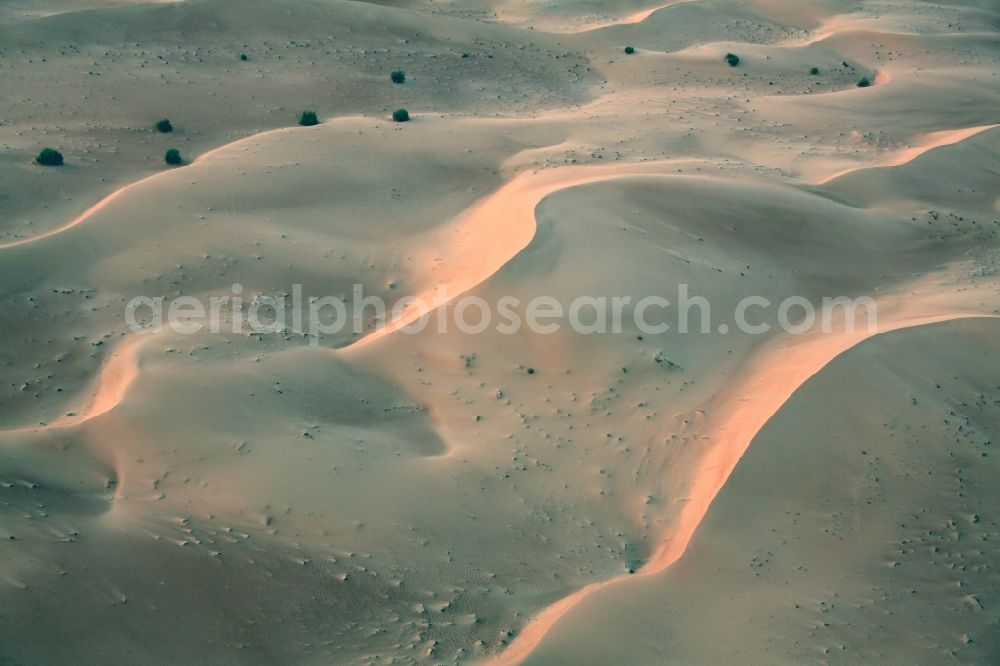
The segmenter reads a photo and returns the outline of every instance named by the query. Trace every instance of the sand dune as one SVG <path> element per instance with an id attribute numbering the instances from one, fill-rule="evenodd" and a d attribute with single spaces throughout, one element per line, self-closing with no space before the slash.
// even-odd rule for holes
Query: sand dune
<path id="1" fill-rule="evenodd" d="M 139 186 L 147 180 L 156 178 L 164 174 L 153 174 L 145 178 L 125 185 L 111 193 L 62 226 L 41 233 L 37 235 L 0 243 L 0 250 L 42 240 L 70 229 L 84 222 L 111 202 L 123 195 L 131 188 Z M 224 150 L 229 146 L 220 146 L 198 156 L 189 165 L 208 158 L 216 152 Z M 268 132 L 266 132 L 255 136 L 257 138 Z M 273 130 L 279 132 L 284 130 Z"/>
<path id="2" fill-rule="evenodd" d="M 49 424 L 52 428 L 66 428 L 78 425 L 104 414 L 113 409 L 123 400 L 130 385 L 138 376 L 140 371 L 138 358 L 145 338 L 137 336 L 120 345 L 108 359 L 98 375 L 97 387 L 84 411 L 77 415 L 66 415 Z"/>
<path id="3" fill-rule="evenodd" d="M 682 4 L 688 2 L 695 2 L 700 0 L 675 0 L 672 2 L 662 4 L 646 9 L 637 12 L 624 17 L 618 20 L 612 20 L 607 22 L 587 25 L 576 32 L 584 32 L 590 30 L 594 30 L 614 25 L 630 25 L 640 23 L 644 21 L 654 13 L 662 9 L 675 5 Z"/>
<path id="4" fill-rule="evenodd" d="M 952 401 L 970 398 L 958 384 L 977 375 L 979 362 L 988 355 L 996 325 L 990 320 L 966 320 L 894 332 L 869 341 L 844 354 L 804 385 L 758 436 L 713 505 L 684 558 L 656 578 L 627 580 L 612 593 L 596 596 L 561 629 L 527 663 L 570 663 L 575 659 L 603 660 L 627 648 L 642 662 L 666 658 L 697 662 L 725 659 L 756 661 L 771 653 L 780 664 L 875 654 L 881 659 L 990 661 L 997 648 L 990 627 L 996 615 L 976 602 L 991 588 L 986 566 L 954 566 L 956 532 L 964 539 L 979 539 L 996 529 L 992 524 L 969 522 L 996 502 L 995 493 L 982 483 L 994 463 L 982 455 L 996 424 L 992 408 L 975 407 L 956 422 Z M 934 475 L 935 462 L 950 458 L 949 474 Z M 750 597 L 737 591 L 744 585 L 763 589 Z M 884 636 L 914 636 L 912 641 L 883 642 Z M 819 433 L 803 426 L 818 420 L 825 426 Z M 880 379 L 871 377 L 872 367 L 888 371 Z M 877 414 L 869 413 L 871 399 L 881 405 Z M 947 368 L 937 364 L 947 346 Z M 962 491 L 953 492 L 957 472 Z M 990 558 L 983 550 L 970 558 Z M 662 626 L 650 617 L 669 619 Z M 708 628 L 709 618 L 721 625 Z"/>
<path id="5" fill-rule="evenodd" d="M 997 13 L 988 3 L 929 4 L 701 0 L 670 3 L 500 0 L 65 2 L 0 7 L 0 82 L 19 93 L 0 102 L 0 368 L 0 602 L 0 663 L 102 663 L 115 658 L 155 663 L 665 663 L 860 661 L 996 661 L 990 474 L 994 436 L 997 281 Z M 626 296 L 621 329 L 605 332 L 500 330 L 497 312 L 478 333 L 454 325 L 461 297 L 516 301 L 519 315 L 539 295 L 561 303 Z M 358 329 L 319 333 L 291 317 L 269 333 L 247 332 L 238 322 L 267 297 L 327 296 L 358 305 L 356 285 L 388 306 L 361 312 Z M 126 303 L 137 296 L 241 299 L 211 330 L 208 314 L 184 316 L 197 332 L 134 333 L 125 322 Z M 776 326 L 777 303 L 840 297 L 875 299 L 878 325 L 793 333 Z M 710 325 L 701 332 L 645 331 L 634 316 L 644 296 L 680 301 L 679 284 L 711 303 Z M 732 315 L 747 296 L 768 300 L 753 313 L 771 327 L 756 334 L 738 327 Z M 44 145 L 64 152 L 66 166 L 51 169 L 30 162 Z M 188 162 L 179 169 L 161 163 L 166 147 L 179 147 Z M 408 299 L 423 299 L 435 325 L 409 331 L 424 313 Z M 318 111 L 319 126 L 293 126 L 305 109 Z M 176 130 L 160 135 L 151 125 L 166 115 Z M 411 122 L 391 122 L 399 107 L 409 108 Z"/>
<path id="6" fill-rule="evenodd" d="M 1000 125 L 995 124 L 954 130 L 945 130 L 931 133 L 917 137 L 916 145 L 900 151 L 882 163 L 841 171 L 824 178 L 816 184 L 822 185 L 826 184 L 840 177 L 861 169 L 900 166 L 908 163 L 931 150 L 954 144 L 974 136 L 982 132 L 996 128 Z"/>
<path id="7" fill-rule="evenodd" d="M 770 356 L 766 354 L 760 358 L 761 368 L 738 380 L 742 393 L 736 404 L 722 403 L 718 408 L 724 416 L 715 427 L 720 440 L 692 474 L 683 509 L 669 536 L 654 551 L 650 560 L 634 573 L 639 577 L 658 574 L 681 558 L 716 497 L 756 436 L 764 426 L 785 404 L 795 391 L 836 357 L 862 341 L 863 337 L 851 336 L 841 340 L 820 339 L 817 344 L 801 343 L 792 351 L 784 348 Z M 575 606 L 592 594 L 617 582 L 632 580 L 632 576 L 625 576 L 584 587 L 547 608 L 529 622 L 507 649 L 491 663 L 521 664 L 539 645 L 553 626 Z M 972 317 L 977 315 L 946 315 L 909 316 L 902 322 L 889 324 L 881 333 Z M 754 400 L 758 396 L 763 396 L 766 400 Z M 776 366 L 782 367 L 780 372 L 775 371 Z"/>

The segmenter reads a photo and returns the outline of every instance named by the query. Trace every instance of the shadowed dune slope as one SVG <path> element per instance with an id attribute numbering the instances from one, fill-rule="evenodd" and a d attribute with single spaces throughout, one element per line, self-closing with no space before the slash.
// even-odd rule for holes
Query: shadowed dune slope
<path id="1" fill-rule="evenodd" d="M 0 88 L 0 155 L 0 663 L 552 663 L 996 661 L 994 461 L 1000 246 L 997 12 L 985 3 L 697 0 L 672 3 L 492 0 L 85 2 L 0 3 Z M 134 298 L 228 299 L 212 330 L 211 311 L 181 313 L 191 331 L 135 331 L 125 317 Z M 345 311 L 285 318 L 256 333 L 239 322 L 296 295 L 341 299 Z M 539 295 L 558 303 L 557 330 L 530 330 L 526 310 Z M 860 298 L 873 310 L 832 309 L 810 329 L 803 303 Z M 66 165 L 46 168 L 31 161 L 45 144 L 63 151 Z M 410 297 L 431 299 L 428 326 L 421 323 Z M 304 109 L 319 113 L 319 126 L 295 126 Z M 183 166 L 162 163 L 168 146 L 182 150 Z M 388 312 L 363 304 L 364 295 L 384 299 Z M 173 133 L 154 132 L 160 117 L 172 119 Z M 409 108 L 410 122 L 390 121 L 398 107 Z"/>
<path id="2" fill-rule="evenodd" d="M 989 366 L 997 351 L 997 322 L 968 320 L 890 333 L 865 343 L 841 356 L 805 385 L 776 414 L 755 439 L 713 505 L 681 561 L 653 578 L 628 582 L 586 599 L 555 629 L 526 663 L 597 663 L 627 652 L 640 663 L 671 661 L 703 663 L 724 661 L 790 663 L 890 661 L 989 663 L 998 658 L 995 563 L 1000 497 L 991 479 L 997 474 L 994 446 L 1000 433 L 1000 388 Z"/>

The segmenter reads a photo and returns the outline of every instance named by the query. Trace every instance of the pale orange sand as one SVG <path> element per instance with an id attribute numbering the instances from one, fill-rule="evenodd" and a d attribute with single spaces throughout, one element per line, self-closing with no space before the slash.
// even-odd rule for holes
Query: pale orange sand
<path id="1" fill-rule="evenodd" d="M 914 145 L 890 155 L 886 160 L 873 165 L 860 166 L 842 170 L 820 179 L 816 184 L 821 185 L 826 184 L 844 175 L 865 169 L 898 166 L 906 164 L 932 150 L 960 142 L 984 132 L 1000 126 L 996 124 L 952 130 L 945 130 L 924 134 L 914 138 Z"/>
<path id="2" fill-rule="evenodd" d="M 19 93 L 0 100 L 0 369 L 0 604 L 0 663 L 104 663 L 124 653 L 149 662 L 416 663 L 647 663 L 774 659 L 892 661 L 893 652 L 862 635 L 877 614 L 925 660 L 995 661 L 989 581 L 947 565 L 983 562 L 996 536 L 991 495 L 968 461 L 989 461 L 997 389 L 981 368 L 996 366 L 989 325 L 957 320 L 1000 316 L 997 249 L 996 11 L 986 3 L 786 3 L 778 1 L 500 0 L 240 3 L 12 0 L 0 4 L 0 83 Z M 393 306 L 413 297 L 447 317 L 462 296 L 515 299 L 661 295 L 673 300 L 680 284 L 711 301 L 712 327 L 705 334 L 647 333 L 629 319 L 617 333 L 461 331 L 407 330 L 423 313 L 413 305 L 385 323 L 366 312 L 360 329 L 318 337 L 294 320 L 265 335 L 242 330 L 130 332 L 122 312 L 133 297 L 231 297 L 238 282 L 244 305 L 294 290 L 351 301 L 355 285 Z M 871 296 L 879 307 L 879 330 L 753 334 L 716 326 L 749 294 L 771 299 Z M 803 446 L 823 484 L 771 488 L 766 463 L 747 470 L 765 440 L 783 451 L 828 429 L 825 418 L 867 371 L 849 440 L 828 470 Z M 930 500 L 898 489 L 919 473 L 957 497 L 916 516 L 941 534 L 895 534 L 882 550 L 865 537 L 868 498 L 888 525 L 905 523 Z M 735 492 L 767 499 L 766 534 L 744 529 Z M 917 432 L 940 441 L 933 455 L 885 470 Z M 44 168 L 29 161 L 46 144 L 65 153 L 64 168 Z M 951 357 L 941 333 L 955 330 L 977 344 Z M 191 163 L 168 170 L 161 159 L 166 147 L 179 147 Z M 936 603 L 952 618 L 939 628 L 923 621 Z M 320 114 L 317 127 L 293 127 L 304 108 Z M 166 115 L 176 128 L 169 136 L 152 129 Z M 899 472 L 899 488 L 871 480 Z M 406 84 L 389 82 L 396 68 L 406 69 Z M 412 122 L 389 121 L 404 106 Z M 884 412 L 878 402 L 906 391 Z"/>
<path id="3" fill-rule="evenodd" d="M 721 414 L 715 428 L 719 439 L 692 474 L 686 501 L 677 522 L 666 539 L 662 541 L 648 561 L 633 576 L 651 576 L 674 564 L 684 553 L 713 501 L 761 428 L 775 415 L 798 388 L 837 357 L 858 344 L 878 334 L 954 320 L 983 317 L 976 314 L 945 314 L 923 315 L 904 314 L 902 319 L 886 323 L 883 319 L 877 334 L 825 335 L 783 342 L 761 356 L 738 382 L 739 396 L 729 402 L 723 401 L 717 414 Z M 589 585 L 551 605 L 533 618 L 503 652 L 488 663 L 521 664 L 540 643 L 551 628 L 579 602 L 598 590 L 634 577 L 625 575 L 617 578 Z"/>

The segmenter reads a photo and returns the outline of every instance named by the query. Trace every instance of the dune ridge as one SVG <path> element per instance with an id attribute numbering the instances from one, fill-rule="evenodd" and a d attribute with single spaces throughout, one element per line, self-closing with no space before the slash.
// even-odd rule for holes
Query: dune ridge
<path id="1" fill-rule="evenodd" d="M 712 447 L 692 476 L 690 492 L 677 524 L 655 550 L 653 556 L 633 574 L 592 583 L 550 605 L 529 622 L 503 652 L 488 661 L 499 664 L 518 664 L 526 659 L 554 625 L 583 598 L 617 582 L 655 574 L 675 563 L 683 554 L 707 510 L 756 434 L 803 383 L 841 354 L 873 335 L 844 335 L 795 340 L 789 348 L 787 339 L 774 342 L 769 351 L 762 352 L 744 376 L 731 384 L 730 396 L 710 410 L 722 441 Z M 537 229 L 535 211 L 539 203 L 553 193 L 603 181 L 632 176 L 671 178 L 663 170 L 674 163 L 651 162 L 624 165 L 566 167 L 518 174 L 461 215 L 441 235 L 456 245 L 452 254 L 466 259 L 444 267 L 446 275 L 436 286 L 448 287 L 448 298 L 440 299 L 435 289 L 419 295 L 434 309 L 485 282 L 530 243 Z M 142 346 L 153 336 L 137 335 L 115 349 L 98 374 L 97 384 L 85 411 L 53 421 L 48 427 L 56 429 L 80 425 L 117 407 L 140 372 L 139 357 Z M 985 315 L 965 312 L 921 314 L 919 305 L 909 304 L 907 310 L 896 315 L 873 336 L 896 330 Z M 927 142 L 894 161 L 892 165 L 904 164 L 937 147 L 951 145 L 997 125 L 926 134 Z M 408 310 L 381 329 L 331 353 L 349 354 L 400 330 L 422 315 L 422 311 Z M 36 241 L 82 223 L 107 204 L 147 178 L 120 189 L 68 224 Z M 199 160 L 240 143 L 242 139 L 204 154 Z M 477 252 L 462 252 L 464 243 L 472 243 Z M 765 397 L 763 401 L 749 401 L 747 393 Z M 780 364 L 782 372 L 773 371 Z"/>
<path id="2" fill-rule="evenodd" d="M 113 191 L 65 224 L 36 235 L 10 241 L 0 242 L 0 251 L 33 243 L 61 234 L 85 222 L 107 206 L 135 188 L 177 172 L 187 167 L 201 163 L 215 155 L 240 144 L 246 141 L 251 141 L 266 136 L 292 131 L 292 128 L 278 128 L 257 133 L 219 146 L 197 156 L 190 161 L 166 171 L 151 174 L 143 178 L 124 185 Z M 187 0 L 156 0 L 164 2 L 183 2 Z"/>
<path id="3" fill-rule="evenodd" d="M 447 276 L 426 291 L 413 296 L 423 307 L 410 306 L 381 326 L 344 346 L 329 351 L 336 355 L 347 355 L 407 327 L 421 317 L 454 300 L 489 279 L 530 243 L 537 229 L 534 210 L 540 202 L 553 193 L 594 183 L 627 177 L 671 178 L 663 169 L 677 162 L 649 162 L 602 167 L 586 166 L 526 172 L 517 175 L 462 214 L 442 232 L 442 242 L 455 245 L 451 254 L 459 260 L 443 266 Z M 123 400 L 140 371 L 139 357 L 143 346 L 155 338 L 156 332 L 131 333 L 112 351 L 100 369 L 82 411 L 64 415 L 43 426 L 29 426 L 0 432 L 17 432 L 68 428 L 80 425 L 113 409 Z M 123 195 L 132 188 L 164 174 L 154 174 L 117 190 L 70 223 L 48 233 L 23 242 L 40 241 L 81 224 L 115 198 Z M 199 157 L 193 164 L 260 135 L 255 135 L 215 149 Z M 474 253 L 467 252 L 468 236 L 475 236 Z M 441 249 L 437 243 L 431 243 L 435 253 Z M 270 134 L 286 130 L 272 130 L 261 134 Z"/>
<path id="4" fill-rule="evenodd" d="M 749 376 L 736 383 L 738 395 L 720 409 L 728 414 L 717 429 L 721 442 L 712 447 L 692 477 L 691 488 L 677 525 L 659 545 L 652 558 L 633 574 L 591 584 L 555 602 L 529 621 L 504 651 L 483 663 L 514 666 L 523 662 L 541 642 L 549 630 L 573 607 L 594 592 L 623 581 L 659 573 L 676 562 L 684 553 L 710 506 L 756 435 L 802 385 L 836 358 L 863 341 L 884 333 L 962 319 L 998 317 L 989 315 L 965 313 L 913 315 L 891 322 L 872 335 L 837 337 L 794 345 L 790 360 L 784 341 L 757 361 Z M 793 372 L 787 373 L 773 370 L 779 364 L 793 367 Z M 752 392 L 765 399 L 756 401 L 747 395 Z"/>
<path id="5" fill-rule="evenodd" d="M 666 8 L 678 5 L 702 1 L 700 0 L 673 0 L 673 1 L 658 5 L 626 16 L 621 19 L 587 25 L 573 32 L 573 34 L 589 32 L 613 26 L 626 25 L 633 25 L 641 23 L 655 13 Z"/>
<path id="6" fill-rule="evenodd" d="M 442 246 L 451 247 L 452 261 L 435 267 L 439 274 L 434 286 L 414 296 L 416 300 L 429 308 L 409 307 L 378 329 L 335 351 L 340 353 L 372 343 L 411 324 L 430 311 L 448 303 L 488 280 L 531 242 L 537 230 L 535 210 L 539 203 L 554 193 L 598 182 L 634 176 L 669 178 L 662 170 L 677 162 L 649 162 L 623 165 L 566 167 L 523 172 L 514 176 L 493 193 L 487 195 L 443 230 L 440 241 L 430 243 L 436 254 Z"/>
<path id="7" fill-rule="evenodd" d="M 421 317 L 461 296 L 493 275 L 530 243 L 536 232 L 535 208 L 546 197 L 556 192 L 592 183 L 633 176 L 670 178 L 665 169 L 677 161 L 653 161 L 618 165 L 566 167 L 519 173 L 461 215 L 441 233 L 442 241 L 454 245 L 452 255 L 460 259 L 443 267 L 447 275 L 436 282 L 432 288 L 413 296 L 416 301 L 428 307 L 409 307 L 377 329 L 334 351 L 337 355 L 350 353 L 408 326 Z M 62 417 L 48 425 L 54 428 L 65 428 L 80 424 L 107 412 L 119 403 L 138 372 L 138 353 L 146 335 L 122 342 L 98 374 L 97 387 L 86 410 L 81 414 Z M 823 178 L 816 184 L 826 184 L 843 175 L 864 169 L 904 165 L 933 149 L 957 143 L 1000 125 L 995 124 L 954 130 L 944 130 L 921 135 L 918 145 L 900 152 L 885 163 L 862 166 L 837 172 Z M 0 250 L 46 239 L 80 225 L 111 202 L 138 185 L 177 171 L 173 170 L 148 176 L 119 188 L 64 225 L 37 236 L 0 244 Z M 293 130 L 282 128 L 245 137 L 203 153 L 184 166 L 192 166 L 248 141 Z M 475 236 L 475 253 L 469 253 L 465 247 L 469 235 Z"/>
<path id="8" fill-rule="evenodd" d="M 851 493 L 863 482 L 879 500 L 872 445 L 856 441 L 829 480 L 846 491 L 793 531 L 779 503 L 786 488 L 772 488 L 781 529 L 749 538 L 727 566 L 751 583 L 700 599 L 697 585 L 682 586 L 671 611 L 648 601 L 685 573 L 778 412 L 801 408 L 804 384 L 863 342 L 892 331 L 997 315 L 995 163 L 995 12 L 984 6 L 823 1 L 794 6 L 778 1 L 490 0 L 350 2 L 201 0 L 170 7 L 92 0 L 94 20 L 74 25 L 69 0 L 45 0 L 46 21 L 19 19 L 23 1 L 1 10 L 0 78 L 26 94 L 4 102 L 2 188 L 0 411 L 0 541 L 10 556 L 0 572 L 0 663 L 102 662 L 124 653 L 146 661 L 329 663 L 561 663 L 553 653 L 584 654 L 576 663 L 685 661 L 677 646 L 699 642 L 753 658 L 735 610 L 770 593 L 789 610 L 787 582 L 814 563 L 776 541 L 806 531 L 817 545 L 857 518 Z M 564 325 L 557 333 L 406 329 L 424 314 L 456 315 L 459 297 L 574 300 L 666 296 L 685 285 L 728 319 L 748 295 L 772 300 L 874 297 L 880 330 L 757 334 L 727 326 L 649 333 L 626 307 L 623 330 L 589 336 Z M 356 314 L 353 330 L 319 334 L 291 318 L 267 333 L 248 332 L 234 309 L 222 313 L 222 330 L 129 332 L 121 311 L 134 296 L 214 298 L 242 294 L 241 315 L 268 296 L 327 296 L 357 306 L 358 285 L 389 308 L 418 299 L 392 316 Z M 928 403 L 967 433 L 997 392 L 991 382 L 933 381 L 950 367 L 936 358 L 889 417 L 873 402 L 864 436 L 906 436 Z M 812 632 L 827 610 L 799 586 L 801 633 L 776 627 L 773 614 L 755 625 L 778 657 L 842 647 Z M 844 600 L 836 610 L 854 654 L 869 616 Z M 971 555 L 964 515 L 934 515 L 958 554 Z M 42 141 L 66 153 L 68 169 L 46 171 L 27 163 Z M 949 632 L 932 638 L 967 655 L 989 655 L 990 642 Z M 933 573 L 942 586 L 968 578 L 941 568 L 893 571 L 871 561 L 901 583 Z M 674 614 L 700 602 L 718 619 L 686 633 Z M 945 456 L 972 440 L 942 443 L 939 486 L 964 483 Z M 166 145 L 182 146 L 191 168 L 162 170 Z M 294 123 L 302 109 L 316 110 L 319 127 L 256 130 Z M 151 121 L 166 116 L 177 134 L 156 134 Z M 390 123 L 388 112 L 408 107 L 412 122 Z M 985 510 L 976 535 L 997 534 Z M 962 605 L 961 591 L 938 596 L 919 596 Z M 978 440 L 961 465 L 989 450 Z M 874 661 L 880 648 L 867 642 L 860 651 Z M 875 391 L 894 389 L 888 369 Z"/>
<path id="9" fill-rule="evenodd" d="M 111 411 L 124 400 L 130 387 L 139 376 L 141 371 L 140 357 L 143 346 L 154 337 L 155 333 L 134 333 L 112 350 L 98 371 L 92 389 L 87 390 L 87 396 L 77 401 L 84 406 L 74 411 L 67 412 L 48 423 L 0 430 L 0 435 L 34 433 L 73 428 L 84 424 Z"/>
<path id="10" fill-rule="evenodd" d="M 813 184 L 820 185 L 827 185 L 842 176 L 863 170 L 897 166 L 901 166 L 909 163 L 930 151 L 946 146 L 955 144 L 1000 126 L 1000 123 L 980 126 L 949 130 L 944 130 L 927 133 L 915 137 L 914 145 L 910 147 L 896 152 L 886 159 L 875 164 L 868 164 L 841 170 L 819 179 Z"/>

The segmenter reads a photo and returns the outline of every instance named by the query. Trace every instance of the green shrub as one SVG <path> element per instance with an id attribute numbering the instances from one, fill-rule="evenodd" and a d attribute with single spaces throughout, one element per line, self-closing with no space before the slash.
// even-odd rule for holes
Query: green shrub
<path id="1" fill-rule="evenodd" d="M 174 148 L 166 150 L 165 154 L 164 159 L 167 164 L 173 166 L 180 165 L 182 161 L 181 155 L 178 149 Z"/>
<path id="2" fill-rule="evenodd" d="M 740 57 L 732 53 L 727 53 L 724 57 L 725 61 L 732 67 L 737 67 L 740 63 Z"/>
<path id="3" fill-rule="evenodd" d="M 313 111 L 303 111 L 299 123 L 302 126 L 314 126 L 319 124 L 317 114 Z"/>
<path id="4" fill-rule="evenodd" d="M 857 83 L 857 87 L 861 88 L 865 88 L 871 86 L 872 84 L 868 77 L 864 77 Z"/>
<path id="5" fill-rule="evenodd" d="M 632 46 L 626 46 L 624 49 L 624 53 L 628 55 L 631 55 L 635 53 L 635 48 Z"/>
<path id="6" fill-rule="evenodd" d="M 812 67 L 810 70 L 810 74 L 814 76 L 819 75 L 820 71 L 818 67 Z"/>
<path id="7" fill-rule="evenodd" d="M 167 119 L 162 119 L 155 124 L 155 128 L 162 133 L 169 133 L 173 131 L 172 123 Z"/>
<path id="8" fill-rule="evenodd" d="M 405 82 L 406 78 L 405 72 L 402 70 L 395 70 L 391 72 L 390 77 L 391 81 L 396 84 L 402 84 Z"/>
<path id="9" fill-rule="evenodd" d="M 245 62 L 248 60 L 248 56 L 245 53 L 240 55 L 240 60 Z"/>
<path id="10" fill-rule="evenodd" d="M 407 110 L 401 108 L 394 111 L 392 115 L 392 119 L 396 122 L 406 122 L 410 120 L 409 114 Z"/>
<path id="11" fill-rule="evenodd" d="M 41 165 L 50 166 L 61 166 L 64 162 L 63 155 L 57 150 L 46 147 L 42 149 L 36 158 L 36 162 Z"/>

